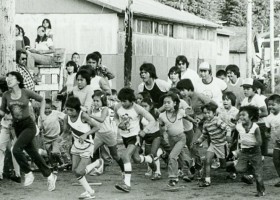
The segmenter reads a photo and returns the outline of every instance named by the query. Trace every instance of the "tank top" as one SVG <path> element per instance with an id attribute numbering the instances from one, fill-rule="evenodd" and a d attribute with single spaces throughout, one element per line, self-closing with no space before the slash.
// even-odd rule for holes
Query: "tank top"
<path id="1" fill-rule="evenodd" d="M 155 104 L 155 107 L 158 108 L 160 107 L 160 97 L 165 94 L 167 93 L 162 91 L 161 91 L 156 82 L 154 82 L 154 85 L 152 89 L 151 90 L 147 89 L 145 85 L 144 86 L 144 91 L 146 91 L 150 93 L 152 99 Z"/>
<path id="2" fill-rule="evenodd" d="M 101 133 L 109 132 L 112 131 L 111 123 L 110 118 L 110 112 L 106 117 L 104 121 L 105 122 L 100 123 L 100 128 L 98 132 Z M 93 111 L 92 114 L 93 115 L 97 117 L 101 117 L 102 110 L 105 108 L 103 107 L 99 109 L 99 111 L 94 113 Z"/>
<path id="3" fill-rule="evenodd" d="M 71 128 L 72 135 L 74 139 L 74 141 L 73 145 L 78 149 L 82 150 L 86 149 L 93 143 L 92 138 L 92 137 L 90 134 L 87 138 L 84 142 L 85 143 L 80 143 L 79 141 L 79 137 L 85 133 L 91 130 L 91 128 L 89 124 L 82 122 L 81 116 L 83 112 L 81 110 L 79 114 L 79 115 L 76 121 L 74 122 L 73 123 L 68 115 L 68 123 Z"/>
<path id="4" fill-rule="evenodd" d="M 256 123 L 253 123 L 251 128 L 250 128 L 249 132 L 246 132 L 246 131 L 242 125 L 243 124 L 239 123 L 236 125 L 236 129 L 239 133 L 240 141 L 245 141 L 252 142 L 256 143 L 255 131 L 258 126 Z M 255 146 L 251 146 L 245 145 L 241 143 L 241 148 L 250 148 Z"/>

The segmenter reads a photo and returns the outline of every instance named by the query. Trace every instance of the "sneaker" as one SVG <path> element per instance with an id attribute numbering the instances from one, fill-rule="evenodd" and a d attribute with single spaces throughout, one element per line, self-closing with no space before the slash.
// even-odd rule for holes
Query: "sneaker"
<path id="1" fill-rule="evenodd" d="M 241 177 L 241 181 L 247 184 L 253 184 L 254 179 L 252 175 L 244 175 Z"/>
<path id="2" fill-rule="evenodd" d="M 184 174 L 182 170 L 180 168 L 178 171 L 178 176 L 179 178 L 183 178 Z"/>
<path id="3" fill-rule="evenodd" d="M 161 174 L 157 173 L 154 173 L 151 178 L 151 180 L 160 180 L 161 178 Z"/>
<path id="4" fill-rule="evenodd" d="M 218 169 L 220 167 L 220 163 L 218 159 L 214 159 L 216 160 L 213 160 L 213 162 L 211 166 L 212 169 Z"/>
<path id="5" fill-rule="evenodd" d="M 28 172 L 30 173 L 25 174 L 25 177 L 24 186 L 28 186 L 32 184 L 34 180 L 34 176 L 32 172 Z"/>
<path id="6" fill-rule="evenodd" d="M 94 176 L 98 176 L 102 174 L 103 174 L 104 170 L 104 161 L 101 157 L 99 160 L 100 160 L 100 166 L 98 168 L 94 168 L 89 174 L 89 175 Z"/>
<path id="7" fill-rule="evenodd" d="M 265 196 L 265 192 L 256 192 L 258 193 L 254 196 L 259 197 Z"/>
<path id="8" fill-rule="evenodd" d="M 10 176 L 10 179 L 15 182 L 20 183 L 21 183 L 21 177 L 19 176 L 14 175 Z"/>
<path id="9" fill-rule="evenodd" d="M 185 177 L 184 175 L 182 179 L 186 182 L 191 182 L 191 178 L 187 175 L 185 175 Z"/>
<path id="10" fill-rule="evenodd" d="M 131 191 L 131 187 L 126 185 L 125 183 L 120 183 L 122 184 L 116 184 L 115 187 L 117 190 L 120 190 L 125 192 L 128 193 Z"/>
<path id="11" fill-rule="evenodd" d="M 55 186 L 57 178 L 57 176 L 52 173 L 48 178 L 48 183 L 47 181 L 48 187 L 48 191 L 52 191 L 55 190 Z"/>
<path id="12" fill-rule="evenodd" d="M 146 173 L 145 172 L 145 176 L 150 177 L 153 175 L 153 172 L 151 168 L 149 167 Z"/>
<path id="13" fill-rule="evenodd" d="M 152 170 L 154 173 L 156 171 L 157 167 L 154 160 L 154 156 L 152 155 L 150 155 L 152 159 L 152 163 L 149 163 L 149 166 Z"/>
<path id="14" fill-rule="evenodd" d="M 93 190 L 93 193 L 90 193 L 86 191 L 87 192 L 82 193 L 79 197 L 79 199 L 94 199 L 95 198 L 94 193 L 95 193 Z"/>
<path id="15" fill-rule="evenodd" d="M 279 182 L 274 185 L 276 187 L 280 187 L 280 182 Z"/>
<path id="16" fill-rule="evenodd" d="M 178 180 L 172 179 L 170 181 L 169 179 L 168 186 L 171 187 L 177 186 L 176 185 L 178 182 Z"/>
<path id="17" fill-rule="evenodd" d="M 210 182 L 204 181 L 199 183 L 199 187 L 208 187 L 212 184 Z"/>
<path id="18" fill-rule="evenodd" d="M 237 176 L 236 177 L 236 173 L 230 173 L 232 174 L 228 174 L 226 178 L 227 179 L 235 180 Z"/>

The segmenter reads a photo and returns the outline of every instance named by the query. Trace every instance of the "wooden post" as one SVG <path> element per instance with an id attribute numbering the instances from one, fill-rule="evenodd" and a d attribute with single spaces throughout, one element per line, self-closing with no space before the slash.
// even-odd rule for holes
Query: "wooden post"
<path id="1" fill-rule="evenodd" d="M 252 0 L 248 0 L 247 13 L 247 77 L 251 77 L 252 75 Z"/>
<path id="2" fill-rule="evenodd" d="M 133 2 L 133 0 L 129 0 L 128 3 L 128 7 L 126 8 L 125 17 L 125 44 L 124 63 L 124 86 L 129 87 L 131 87 L 131 82 L 132 64 L 132 23 L 132 17 L 131 6 Z"/>
<path id="3" fill-rule="evenodd" d="M 274 0 L 270 0 L 270 61 L 271 77 L 271 92 L 274 93 L 275 89 L 275 75 L 274 52 Z"/>
<path id="4" fill-rule="evenodd" d="M 15 0 L 1 0 L 0 3 L 0 76 L 4 76 L 7 72 L 15 70 L 16 63 L 15 62 L 15 24 L 14 20 L 15 16 Z"/>

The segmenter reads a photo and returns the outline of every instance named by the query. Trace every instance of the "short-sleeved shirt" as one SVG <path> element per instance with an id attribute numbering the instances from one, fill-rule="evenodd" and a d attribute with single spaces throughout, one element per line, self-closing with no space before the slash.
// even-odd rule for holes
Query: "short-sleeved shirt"
<path id="1" fill-rule="evenodd" d="M 126 138 L 138 135 L 140 130 L 140 123 L 141 117 L 143 117 L 147 119 L 152 118 L 153 118 L 151 114 L 142 107 L 134 103 L 132 107 L 128 109 L 123 108 L 121 105 L 121 104 L 116 105 L 115 110 L 115 115 L 117 115 L 119 121 L 125 123 L 126 127 L 125 130 L 123 130 L 119 129 L 119 132 L 122 137 Z M 148 123 L 144 129 L 144 132 L 149 133 L 151 133 L 152 129 L 150 125 L 152 124 L 150 122 L 149 125 Z"/>
<path id="2" fill-rule="evenodd" d="M 234 120 L 236 120 L 237 116 L 239 112 L 239 111 L 236 107 L 232 106 L 229 110 L 226 109 L 222 107 L 223 108 L 218 108 L 218 114 L 219 118 L 223 120 L 232 130 L 235 128 L 235 124 L 231 121 Z"/>
<path id="3" fill-rule="evenodd" d="M 198 92 L 203 94 L 207 96 L 211 99 L 220 107 L 223 105 L 222 94 L 223 91 L 227 89 L 227 84 L 222 80 L 215 77 L 212 77 L 212 81 L 209 83 L 205 83 L 201 80 L 200 84 L 198 86 Z"/>
<path id="4" fill-rule="evenodd" d="M 39 42 L 35 42 L 35 49 L 38 50 L 49 50 L 51 46 L 52 47 L 53 46 L 53 42 L 51 38 L 49 38 L 45 41 L 42 41 L 38 43 Z"/>
<path id="5" fill-rule="evenodd" d="M 81 103 L 81 104 L 88 113 L 90 113 L 91 106 L 93 101 L 92 98 L 93 93 L 94 93 L 91 87 L 89 86 L 91 85 L 88 85 L 83 88 L 84 89 L 79 89 L 78 86 L 74 86 L 73 91 L 73 95 L 76 97 L 78 97 Z"/>
<path id="6" fill-rule="evenodd" d="M 202 94 L 195 92 L 194 92 L 192 96 L 189 100 L 190 103 L 189 104 L 192 108 L 196 119 L 197 118 L 202 119 L 203 117 L 202 106 L 212 101 L 211 100 L 211 99 L 203 94 Z"/>
<path id="7" fill-rule="evenodd" d="M 188 121 L 187 119 L 183 119 L 184 130 L 187 131 L 189 131 L 193 129 L 193 125 L 192 122 Z M 191 107 L 189 106 L 187 102 L 181 99 L 180 100 L 179 109 L 183 109 L 185 112 L 187 109 L 191 109 Z"/>
<path id="8" fill-rule="evenodd" d="M 30 90 L 34 90 L 35 88 L 35 83 L 30 73 L 25 67 L 18 64 L 16 66 L 16 71 L 20 73 L 22 75 L 23 79 L 23 83 L 25 88 Z"/>
<path id="9" fill-rule="evenodd" d="M 268 115 L 265 121 L 266 121 L 266 126 L 267 128 L 271 128 L 271 137 L 274 142 L 276 142 L 276 140 L 280 140 L 280 113 L 279 113 L 276 115 L 275 115 L 271 113 L 272 114 Z"/>
<path id="10" fill-rule="evenodd" d="M 227 91 L 230 91 L 234 93 L 236 97 L 236 105 L 234 105 L 238 108 L 240 107 L 241 103 L 245 97 L 243 90 L 242 86 L 241 88 L 242 81 L 239 77 L 236 82 L 235 84 L 234 82 L 234 84 L 230 81 L 227 82 Z"/>
<path id="11" fill-rule="evenodd" d="M 199 76 L 193 69 L 187 68 L 186 71 L 182 72 L 181 75 L 181 80 L 184 79 L 190 79 L 192 82 L 194 87 L 194 91 L 198 91 L 196 90 L 200 87 L 197 85 L 201 83 L 201 78 Z"/>
<path id="12" fill-rule="evenodd" d="M 18 120 L 24 119 L 30 116 L 29 109 L 29 100 L 32 99 L 36 100 L 41 102 L 43 99 L 41 96 L 32 91 L 24 89 L 21 89 L 21 97 L 18 99 L 12 99 L 11 96 L 11 92 L 13 91 L 7 91 L 3 94 L 2 101 L 1 110 L 7 113 L 8 112 L 7 108 L 8 108 L 12 115 L 13 119 Z"/>
<path id="13" fill-rule="evenodd" d="M 45 115 L 43 118 L 39 117 L 39 127 L 41 124 L 44 130 L 44 139 L 46 143 L 49 142 L 54 141 L 60 133 L 60 126 L 59 119 L 64 119 L 65 115 L 63 112 L 60 112 L 56 110 L 52 110 L 52 111 L 49 115 Z"/>
<path id="14" fill-rule="evenodd" d="M 255 94 L 249 103 L 248 97 L 245 97 L 241 104 L 241 106 L 245 106 L 250 105 L 258 107 L 256 108 L 266 107 L 266 104 L 263 98 L 260 96 L 256 94 Z M 265 119 L 263 118 L 259 118 L 258 124 L 259 123 L 265 123 Z"/>
<path id="15" fill-rule="evenodd" d="M 179 109 L 175 120 L 173 121 L 171 121 L 168 119 L 166 111 L 160 114 L 159 117 L 159 121 L 164 124 L 166 130 L 169 136 L 175 136 L 180 134 L 184 132 L 183 117 L 185 117 L 185 111 L 183 109 Z M 161 125 L 163 124 L 159 124 Z"/>

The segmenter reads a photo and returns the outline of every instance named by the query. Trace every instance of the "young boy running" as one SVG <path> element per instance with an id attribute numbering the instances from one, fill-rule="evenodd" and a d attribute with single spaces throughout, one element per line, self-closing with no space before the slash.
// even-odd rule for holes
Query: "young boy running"
<path id="1" fill-rule="evenodd" d="M 121 102 L 121 103 L 115 106 L 115 119 L 119 129 L 120 135 L 122 136 L 123 142 L 126 148 L 122 156 L 122 158 L 124 165 L 124 182 L 120 184 L 116 184 L 115 187 L 117 189 L 126 192 L 130 192 L 131 188 L 131 171 L 132 173 L 131 156 L 136 163 L 144 163 L 142 162 L 150 163 L 150 166 L 154 172 L 156 170 L 156 166 L 152 155 L 144 156 L 139 154 L 139 146 L 140 140 L 139 136 L 145 135 L 145 133 L 149 133 L 151 129 L 155 123 L 155 119 L 150 113 L 140 106 L 134 103 L 136 99 L 134 94 L 134 90 L 128 88 L 124 88 L 119 91 L 118 98 Z M 140 121 L 141 117 L 145 118 L 148 122 L 147 126 L 141 131 L 140 128 Z"/>

